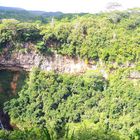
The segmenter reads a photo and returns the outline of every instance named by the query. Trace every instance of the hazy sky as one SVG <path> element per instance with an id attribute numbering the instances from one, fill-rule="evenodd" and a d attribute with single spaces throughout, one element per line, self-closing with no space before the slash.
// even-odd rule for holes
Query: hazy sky
<path id="1" fill-rule="evenodd" d="M 136 7 L 140 7 L 140 0 L 0 0 L 0 6 L 20 7 L 25 9 L 32 10 L 52 11 L 60 11 L 68 13 L 69 12 L 88 12 L 92 13 L 105 10 L 107 3 L 112 2 L 116 2 L 121 4 L 124 9 L 129 8 Z"/>

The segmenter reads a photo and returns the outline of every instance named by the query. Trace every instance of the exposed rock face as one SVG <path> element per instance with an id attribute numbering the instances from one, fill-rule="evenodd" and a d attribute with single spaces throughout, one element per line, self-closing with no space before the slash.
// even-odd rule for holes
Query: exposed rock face
<path id="1" fill-rule="evenodd" d="M 61 56 L 56 54 L 52 56 L 46 56 L 36 53 L 32 51 L 33 52 L 24 53 L 18 52 L 10 54 L 5 54 L 7 55 L 0 56 L 0 69 L 9 69 L 18 70 L 23 69 L 27 71 L 29 71 L 34 67 L 38 67 L 42 69 L 42 70 L 49 71 L 51 70 L 59 72 L 72 73 L 81 73 L 89 69 L 96 69 L 96 66 L 94 65 L 90 65 L 85 63 L 84 61 L 80 60 L 77 59 L 77 60 L 70 58 L 69 58 L 65 56 Z"/>
<path id="2" fill-rule="evenodd" d="M 87 70 L 98 70 L 107 80 L 108 76 L 105 66 L 103 65 L 102 61 L 99 61 L 99 65 L 102 67 L 100 68 L 96 65 L 84 63 L 86 62 L 84 60 L 76 59 L 71 58 L 66 56 L 62 56 L 57 54 L 53 54 L 52 56 L 39 54 L 34 51 L 26 52 L 16 52 L 9 54 L 7 50 L 7 53 L 4 54 L 0 56 L 0 70 L 2 69 L 6 69 L 19 71 L 21 70 L 30 71 L 33 67 L 37 67 L 43 70 L 48 71 L 55 71 L 61 73 L 83 73 Z M 140 79 L 140 72 L 136 71 L 131 71 L 129 77 L 132 79 Z M 132 67 L 132 68 L 136 65 L 125 65 L 125 64 L 119 67 Z"/>

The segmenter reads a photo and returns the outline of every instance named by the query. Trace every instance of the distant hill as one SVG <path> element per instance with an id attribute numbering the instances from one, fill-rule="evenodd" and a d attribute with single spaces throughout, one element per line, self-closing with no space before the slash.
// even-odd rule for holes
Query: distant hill
<path id="1" fill-rule="evenodd" d="M 32 21 L 40 19 L 38 20 L 42 19 L 43 21 L 43 18 L 56 17 L 61 16 L 64 14 L 61 12 L 53 12 L 37 11 L 30 11 L 20 8 L 12 7 L 8 7 L 0 6 L 0 19 L 5 19 L 14 18 L 21 21 Z"/>
<path id="2" fill-rule="evenodd" d="M 35 15 L 34 15 L 28 11 L 24 10 L 25 9 L 18 8 L 6 7 L 0 6 L 0 19 L 7 19 L 12 18 L 22 21 L 27 21 L 34 20 L 35 19 Z"/>
<path id="3" fill-rule="evenodd" d="M 28 11 L 31 13 L 37 16 L 37 15 L 40 16 L 50 17 L 51 16 L 55 16 L 55 17 L 63 15 L 64 13 L 57 11 L 59 12 L 52 12 L 38 11 Z"/>
<path id="4" fill-rule="evenodd" d="M 65 18 L 66 17 L 70 19 L 78 15 L 81 16 L 87 14 L 85 13 L 77 13 L 79 14 L 75 13 L 71 14 L 71 13 L 64 14 L 64 13 L 57 11 L 59 12 L 53 12 L 37 11 L 25 10 L 25 9 L 14 7 L 8 7 L 0 6 L 0 19 L 9 19 L 13 18 L 21 21 L 26 21 L 30 22 L 38 20 L 42 20 L 41 21 L 46 23 L 47 22 L 53 17 L 59 19 Z"/>
<path id="5" fill-rule="evenodd" d="M 0 10 L 7 10 L 5 11 L 10 10 L 10 11 L 13 10 L 19 10 L 20 11 L 25 9 L 14 7 L 10 7 L 0 6 Z"/>

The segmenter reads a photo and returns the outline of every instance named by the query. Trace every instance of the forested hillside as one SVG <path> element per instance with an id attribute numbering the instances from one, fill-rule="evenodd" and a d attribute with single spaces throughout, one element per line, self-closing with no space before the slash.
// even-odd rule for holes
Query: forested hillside
<path id="1" fill-rule="evenodd" d="M 86 14 L 87 13 L 82 13 L 76 14 L 78 13 L 73 14 L 67 13 L 67 14 L 57 11 L 59 12 L 51 12 L 39 11 L 27 10 L 20 8 L 16 8 L 0 6 L 0 19 L 14 19 L 24 22 L 33 22 L 37 21 L 39 22 L 46 23 L 50 22 L 52 18 L 61 19 L 65 17 L 69 18 L 70 19 L 78 15 L 80 15 L 81 16 Z"/>
<path id="2" fill-rule="evenodd" d="M 11 140 L 21 139 L 26 140 L 38 139 L 43 140 L 140 140 L 140 90 L 139 92 L 140 84 L 140 14 L 139 9 L 132 9 L 130 10 L 120 12 L 116 11 L 110 13 L 90 14 L 83 14 L 75 16 L 67 15 L 60 18 L 55 18 L 48 23 L 43 23 L 38 21 L 30 22 L 24 22 L 14 19 L 4 19 L 0 21 L 0 59 L 4 58 L 8 60 L 12 54 L 19 52 L 23 54 L 30 54 L 33 52 L 40 57 L 48 56 L 52 58 L 57 58 L 56 55 L 67 57 L 67 59 L 81 60 L 91 68 L 88 70 L 81 73 L 59 73 L 57 70 L 48 72 L 44 69 L 42 70 L 39 65 L 30 71 L 28 77 L 20 90 L 15 98 L 5 101 L 3 110 L 9 114 L 14 131 L 0 131 L 0 138 Z M 6 64 L 6 60 L 5 63 L 0 64 L 0 69 Z"/>

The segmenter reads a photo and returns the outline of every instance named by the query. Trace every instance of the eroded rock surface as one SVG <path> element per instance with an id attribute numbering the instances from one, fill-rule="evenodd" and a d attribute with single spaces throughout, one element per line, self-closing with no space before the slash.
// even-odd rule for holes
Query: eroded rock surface
<path id="1" fill-rule="evenodd" d="M 33 67 L 37 67 L 43 70 L 48 71 L 55 71 L 61 73 L 83 73 L 87 70 L 98 70 L 106 79 L 108 78 L 108 74 L 106 71 L 106 67 L 101 60 L 100 62 L 99 60 L 99 66 L 94 64 L 90 63 L 87 64 L 84 60 L 79 59 L 75 59 L 67 56 L 62 56 L 57 54 L 49 55 L 45 55 L 34 52 L 36 51 L 24 52 L 16 52 L 9 54 L 7 50 L 7 53 L 0 55 L 0 69 L 6 69 L 19 71 L 20 70 L 30 71 Z M 136 71 L 131 71 L 129 77 L 133 78 L 134 79 L 140 79 L 140 72 Z M 124 64 L 119 67 L 129 67 L 134 68 L 135 66 L 136 65 L 130 64 L 128 65 Z M 111 64 L 114 65 L 116 64 Z"/>
<path id="2" fill-rule="evenodd" d="M 51 70 L 59 72 L 72 73 L 78 73 L 83 72 L 89 69 L 96 69 L 96 67 L 85 63 L 85 62 L 79 59 L 73 59 L 66 56 L 57 55 L 57 54 L 50 56 L 45 56 L 41 54 L 36 53 L 32 51 L 32 52 L 25 53 L 17 52 L 11 54 L 7 54 L 0 57 L 0 69 L 16 69 L 18 70 L 23 69 L 27 71 L 29 71 L 34 67 L 38 67 L 42 69 L 42 70 L 49 71 Z"/>

